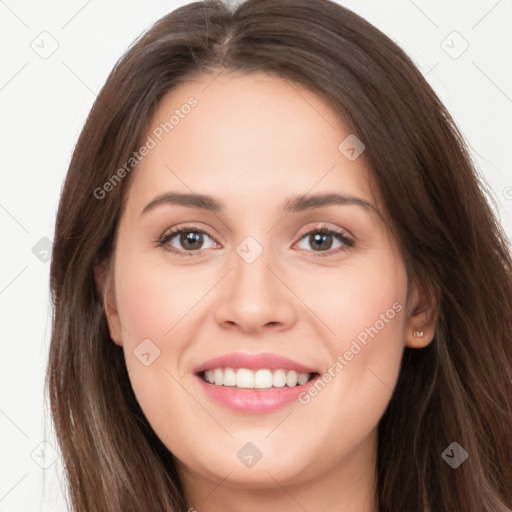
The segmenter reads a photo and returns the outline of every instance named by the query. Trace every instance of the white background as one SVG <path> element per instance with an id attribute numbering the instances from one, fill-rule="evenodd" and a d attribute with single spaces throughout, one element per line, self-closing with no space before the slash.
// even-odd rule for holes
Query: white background
<path id="1" fill-rule="evenodd" d="M 1 257 L 0 272 L 1 344 L 0 373 L 0 512 L 66 511 L 58 484 L 62 471 L 43 395 L 43 383 L 49 343 L 50 315 L 48 283 L 49 262 L 44 260 L 45 237 L 52 241 L 55 217 L 61 187 L 74 145 L 93 102 L 115 62 L 138 35 L 164 14 L 188 2 L 155 0 L 144 1 L 52 0 L 39 3 L 20 0 L 0 0 L 0 169 L 2 184 L 0 192 Z M 510 148 L 512 144 L 512 0 L 435 1 L 431 0 L 407 0 L 385 1 L 339 0 L 345 5 L 364 17 L 392 38 L 412 57 L 454 117 L 469 142 L 473 155 L 496 201 L 496 209 L 508 236 L 512 236 L 512 172 L 510 164 Z M 470 47 L 459 57 L 453 59 L 465 46 L 464 39 Z M 57 46 L 52 56 L 45 53 Z"/>

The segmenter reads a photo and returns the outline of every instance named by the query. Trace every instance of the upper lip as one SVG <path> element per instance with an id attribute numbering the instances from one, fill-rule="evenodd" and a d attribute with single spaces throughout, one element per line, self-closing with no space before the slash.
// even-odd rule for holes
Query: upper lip
<path id="1" fill-rule="evenodd" d="M 243 353 L 230 353 L 206 361 L 194 368 L 193 372 L 197 374 L 206 370 L 210 370 L 216 368 L 243 368 L 256 370 L 259 369 L 269 369 L 273 370 L 278 369 L 294 370 L 298 373 L 317 373 L 317 370 L 313 369 L 286 357 L 271 353 L 261 353 L 257 354 Z"/>

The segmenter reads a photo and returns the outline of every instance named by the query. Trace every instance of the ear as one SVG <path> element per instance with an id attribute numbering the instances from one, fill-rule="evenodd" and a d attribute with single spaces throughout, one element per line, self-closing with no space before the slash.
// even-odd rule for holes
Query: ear
<path id="1" fill-rule="evenodd" d="M 426 286 L 420 286 L 414 282 L 408 301 L 408 319 L 406 324 L 405 339 L 405 345 L 412 348 L 422 348 L 430 344 L 434 336 L 438 318 L 440 290 L 438 286 L 433 284 Z"/>
<path id="2" fill-rule="evenodd" d="M 103 261 L 95 265 L 94 268 L 95 279 L 98 292 L 101 297 L 112 341 L 122 347 L 121 326 L 116 304 L 113 272 L 113 268 L 111 268 L 109 262 Z"/>

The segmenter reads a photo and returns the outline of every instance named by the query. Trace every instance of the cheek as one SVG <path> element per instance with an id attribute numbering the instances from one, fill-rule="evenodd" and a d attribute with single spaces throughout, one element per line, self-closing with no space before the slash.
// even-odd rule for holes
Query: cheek
<path id="1" fill-rule="evenodd" d="M 332 279 L 325 292 L 317 296 L 316 307 L 323 312 L 322 318 L 332 331 L 328 339 L 328 348 L 331 360 L 315 389 L 301 399 L 318 414 L 329 409 L 337 419 L 333 424 L 343 423 L 345 435 L 356 439 L 366 427 L 374 427 L 382 416 L 392 395 L 398 376 L 403 352 L 407 286 L 407 275 L 399 260 L 380 254 L 372 264 L 340 270 L 337 279 Z M 333 402 L 337 402 L 336 413 L 332 407 Z"/>
<path id="2" fill-rule="evenodd" d="M 183 331 L 194 316 L 193 306 L 204 293 L 198 287 L 190 286 L 190 282 L 181 274 L 161 265 L 149 266 L 142 259 L 119 262 L 116 289 L 118 311 L 123 327 L 122 339 L 126 365 L 133 391 L 145 416 L 155 432 L 170 448 L 174 448 L 182 442 L 178 431 L 170 427 L 170 418 L 174 419 L 173 424 L 183 411 L 189 410 L 194 403 L 181 385 L 180 364 L 190 335 Z"/>
<path id="3" fill-rule="evenodd" d="M 400 350 L 403 339 L 404 313 L 406 309 L 407 276 L 400 258 L 395 258 L 392 251 L 377 251 L 372 257 L 356 257 L 335 268 L 323 268 L 315 272 L 301 272 L 294 276 L 287 274 L 286 279 L 293 284 L 294 293 L 302 299 L 307 308 L 302 308 L 299 322 L 307 323 L 307 327 L 314 326 L 317 340 L 327 342 L 330 354 L 333 358 L 348 351 L 355 339 L 365 349 L 359 352 L 358 359 L 362 362 L 373 352 L 387 352 L 394 344 Z"/>
<path id="4" fill-rule="evenodd" d="M 135 345 L 145 338 L 151 338 L 162 350 L 166 344 L 178 349 L 180 340 L 178 334 L 188 322 L 190 314 L 209 288 L 213 285 L 212 277 L 205 276 L 206 280 L 202 279 L 199 272 L 195 273 L 180 271 L 179 267 L 173 268 L 165 263 L 153 264 L 149 258 L 135 257 L 121 259 L 116 266 L 116 297 L 119 315 L 125 328 L 122 340 Z"/>

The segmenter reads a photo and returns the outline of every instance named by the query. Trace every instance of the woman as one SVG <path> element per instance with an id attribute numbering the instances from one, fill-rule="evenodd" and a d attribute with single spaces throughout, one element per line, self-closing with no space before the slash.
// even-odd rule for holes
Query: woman
<path id="1" fill-rule="evenodd" d="M 52 410 L 68 477 L 71 506 L 74 511 L 258 510 L 267 505 L 279 510 L 410 511 L 506 511 L 512 507 L 512 263 L 505 236 L 489 207 L 462 137 L 442 104 L 407 56 L 385 35 L 350 11 L 328 0 L 249 0 L 232 9 L 217 1 L 195 2 L 169 14 L 147 31 L 117 64 L 96 101 L 76 147 L 63 190 L 57 220 L 51 274 L 54 314 L 48 381 Z"/>

